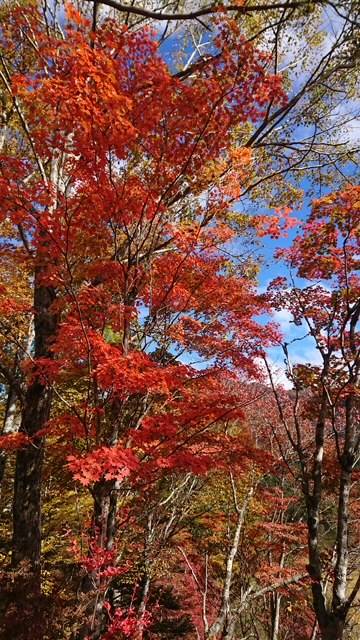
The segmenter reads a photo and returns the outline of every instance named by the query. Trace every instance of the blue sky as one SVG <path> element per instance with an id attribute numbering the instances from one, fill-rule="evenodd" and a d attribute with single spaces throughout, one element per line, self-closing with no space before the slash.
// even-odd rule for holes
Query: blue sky
<path id="1" fill-rule="evenodd" d="M 314 344 L 313 339 L 309 337 L 302 339 L 307 333 L 306 328 L 302 326 L 298 327 L 293 323 L 291 314 L 285 310 L 274 313 L 274 318 L 279 324 L 285 340 L 291 344 L 289 351 L 293 363 L 320 363 L 320 355 Z M 274 258 L 275 249 L 289 247 L 295 235 L 299 232 L 299 228 L 294 228 L 288 232 L 288 237 L 277 240 L 265 237 L 262 247 L 258 249 L 259 257 L 262 256 L 262 265 L 259 277 L 259 291 L 265 291 L 269 283 L 277 276 L 289 276 L 286 266 Z M 292 33 L 292 49 L 284 50 L 284 55 L 282 61 L 282 70 L 290 66 L 293 85 L 292 92 L 296 92 L 302 84 L 306 75 L 300 64 L 308 51 L 308 45 L 302 34 Z M 321 28 L 323 32 L 323 42 L 312 54 L 319 59 L 332 45 L 342 27 L 342 21 L 335 12 L 329 10 L 324 13 Z M 162 46 L 162 54 L 172 67 L 173 61 L 178 61 L 176 55 L 183 34 L 179 31 L 169 38 Z M 311 200 L 307 195 L 314 186 L 307 178 L 300 186 L 305 194 L 299 209 L 294 211 L 294 215 L 300 222 L 306 220 L 311 208 Z M 278 371 L 278 380 L 289 386 L 284 374 L 283 352 L 280 347 L 269 349 L 269 357 Z M 351 141 L 358 142 L 360 138 L 359 117 L 355 118 L 343 134 Z M 312 136 L 313 128 L 300 126 L 293 133 L 295 139 L 300 140 Z M 359 112 L 359 105 L 348 102 L 340 107 L 343 111 L 343 120 L 346 121 L 347 113 Z M 189 58 L 195 49 L 190 40 L 183 51 L 185 60 Z M 332 191 L 330 187 L 316 187 L 315 191 L 317 197 Z M 344 171 L 349 175 L 355 170 L 349 165 Z M 261 206 L 258 211 L 255 204 L 255 213 L 266 213 Z M 209 39 L 207 32 L 202 42 Z M 209 53 L 209 47 L 200 50 Z M 246 206 L 241 205 L 242 210 L 247 210 Z M 191 62 L 195 60 L 197 54 L 195 50 L 195 55 Z M 336 139 L 337 130 L 333 133 Z M 186 360 L 191 359 L 189 353 Z M 254 212 L 254 206 L 250 207 Z M 237 248 L 236 243 L 232 247 Z"/>
<path id="2" fill-rule="evenodd" d="M 279 276 L 289 277 L 289 269 L 281 260 L 275 259 L 274 255 L 277 249 L 291 246 L 293 239 L 301 230 L 300 226 L 307 218 L 311 209 L 311 199 L 305 195 L 301 208 L 294 210 L 294 215 L 299 221 L 299 225 L 288 231 L 287 237 L 276 240 L 269 238 L 264 238 L 263 246 L 260 252 L 264 257 L 264 262 L 259 275 L 259 291 L 264 292 L 272 280 Z M 289 344 L 288 349 L 292 364 L 299 363 L 321 364 L 321 357 L 312 337 L 308 336 L 307 326 L 295 326 L 291 312 L 285 310 L 274 312 L 272 319 L 276 321 L 279 325 L 285 341 Z M 291 385 L 285 375 L 284 353 L 281 346 L 268 349 L 269 361 L 273 367 L 275 379 L 290 389 Z M 301 186 L 306 195 L 311 184 L 305 179 Z M 292 277 L 299 286 L 306 284 L 304 280 L 296 278 L 296 274 L 292 273 Z M 324 195 L 330 191 L 329 187 L 321 193 Z"/>
<path id="3" fill-rule="evenodd" d="M 318 365 L 322 364 L 321 354 L 316 347 L 314 339 L 308 335 L 308 329 L 304 323 L 300 326 L 294 325 L 292 314 L 286 310 L 282 310 L 273 313 L 273 318 L 279 325 L 288 347 L 291 364 L 307 364 Z M 274 258 L 274 254 L 277 248 L 284 248 L 291 245 L 293 239 L 301 230 L 300 226 L 291 230 L 288 238 L 284 238 L 279 241 L 268 238 L 264 239 L 263 250 L 262 252 L 265 258 L 264 266 L 261 270 L 259 280 L 259 292 L 266 291 L 269 284 L 275 277 L 280 276 L 290 277 L 288 267 L 282 262 Z M 285 376 L 284 354 L 281 346 L 268 349 L 269 360 L 275 373 L 275 378 L 287 388 L 292 386 Z M 311 200 L 306 196 L 303 206 L 295 215 L 301 222 L 306 220 L 311 210 Z M 296 277 L 296 273 L 291 273 L 292 278 L 296 286 L 303 287 L 315 283 Z M 323 196 L 332 191 L 330 186 L 322 192 Z M 318 283 L 326 288 L 330 284 L 324 281 Z M 344 171 L 351 175 L 351 167 L 345 167 Z M 306 181 L 303 185 L 305 193 L 308 189 L 309 185 Z"/>

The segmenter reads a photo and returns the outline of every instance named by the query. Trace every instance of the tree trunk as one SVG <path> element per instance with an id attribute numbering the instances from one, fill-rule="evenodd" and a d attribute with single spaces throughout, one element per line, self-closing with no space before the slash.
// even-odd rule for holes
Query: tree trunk
<path id="1" fill-rule="evenodd" d="M 19 431 L 20 423 L 20 417 L 18 411 L 18 402 L 17 395 L 13 387 L 10 387 L 8 393 L 7 403 L 3 428 L 2 435 L 7 435 L 16 433 Z M 0 450 L 0 487 L 4 477 L 7 458 L 7 454 L 6 450 Z"/>
<path id="2" fill-rule="evenodd" d="M 143 640 L 144 632 L 144 619 L 146 611 L 147 602 L 151 583 L 150 576 L 146 573 L 144 577 L 144 582 L 141 595 L 141 599 L 138 608 L 138 613 L 139 625 L 136 636 L 135 640 Z"/>
<path id="3" fill-rule="evenodd" d="M 14 487 L 13 516 L 12 564 L 15 571 L 14 580 L 8 590 L 4 627 L 9 630 L 9 636 L 14 640 L 29 640 L 35 637 L 40 637 L 48 622 L 46 615 L 41 617 L 41 509 L 41 488 L 44 447 L 43 437 L 39 433 L 45 426 L 50 416 L 51 390 L 39 378 L 34 378 L 26 389 L 23 406 L 20 431 L 31 439 L 30 443 L 17 451 Z M 54 289 L 41 286 L 39 269 L 35 272 L 34 295 L 34 358 L 51 357 L 49 350 L 49 341 L 56 333 L 58 318 L 50 309 L 55 297 Z"/>
<path id="4" fill-rule="evenodd" d="M 244 521 L 246 510 L 250 499 L 253 493 L 253 488 L 250 489 L 245 497 L 241 508 L 237 505 L 236 491 L 232 476 L 231 481 L 234 497 L 235 508 L 238 516 L 236 527 L 233 537 L 232 543 L 228 553 L 226 565 L 226 570 L 222 596 L 222 602 L 219 614 L 206 635 L 206 640 L 216 640 L 219 638 L 224 638 L 231 640 L 234 631 L 235 625 L 234 615 L 231 611 L 230 604 L 231 586 L 233 575 L 233 567 L 236 555 L 238 551 L 240 541 L 240 537 Z"/>
<path id="5" fill-rule="evenodd" d="M 94 504 L 92 527 L 90 534 L 96 545 L 100 547 L 105 551 L 109 551 L 113 548 L 116 529 L 116 519 L 118 487 L 117 483 L 113 481 L 100 481 L 94 484 L 92 492 Z M 104 607 L 104 594 L 106 590 L 95 570 L 93 574 L 85 576 L 81 588 L 82 592 L 88 594 L 88 603 L 87 607 L 86 618 L 79 631 L 77 636 L 77 640 L 82 640 L 87 637 L 90 640 L 98 640 L 102 635 L 106 629 L 108 619 Z"/>
<path id="6" fill-rule="evenodd" d="M 18 395 L 13 385 L 9 387 L 4 421 L 2 435 L 6 435 L 18 433 L 21 425 L 21 415 Z M 16 354 L 13 373 L 15 377 L 18 372 L 19 366 L 24 357 L 27 357 L 31 352 L 32 346 L 34 339 L 34 333 L 33 320 L 31 317 L 26 346 L 23 352 L 20 352 Z M 7 458 L 7 452 L 4 450 L 0 450 L 0 486 L 3 481 Z"/>
<path id="7" fill-rule="evenodd" d="M 337 617 L 334 615 L 329 615 L 326 625 L 320 628 L 322 640 L 343 640 L 343 636 L 345 627 L 345 621 L 339 617 Z"/>
<path id="8" fill-rule="evenodd" d="M 116 481 L 101 481 L 96 483 L 93 489 L 94 507 L 93 526 L 99 537 L 99 541 L 102 547 L 107 550 L 112 550 L 114 543 L 114 538 L 116 531 L 116 523 L 117 501 L 118 487 Z"/>
<path id="9" fill-rule="evenodd" d="M 279 636 L 280 620 L 280 612 L 281 598 L 281 594 L 276 592 L 273 594 L 271 594 L 271 598 L 272 602 L 271 601 L 272 618 L 271 623 L 272 627 L 271 632 L 271 640 L 278 640 Z"/>
<path id="10" fill-rule="evenodd" d="M 13 547 L 12 562 L 15 567 L 24 561 L 29 561 L 31 571 L 38 575 L 40 571 L 41 523 L 41 477 L 43 458 L 43 438 L 36 436 L 37 431 L 44 427 L 49 417 L 51 397 L 49 391 L 41 384 L 37 382 L 30 386 L 26 394 L 23 417 L 20 430 L 32 438 L 31 444 L 18 451 L 16 462 L 15 487 L 13 514 L 14 529 L 13 534 Z"/>
<path id="11" fill-rule="evenodd" d="M 356 459 L 356 433 L 357 417 L 354 411 L 354 398 L 352 394 L 348 394 L 345 403 L 345 438 L 343 450 L 340 462 L 341 466 L 339 489 L 338 514 L 336 545 L 336 553 L 335 576 L 333 590 L 333 611 L 340 616 L 346 606 L 347 596 L 346 591 L 348 584 L 348 564 L 349 544 L 348 540 L 349 534 L 349 516 L 350 496 L 353 471 Z M 355 378 L 350 381 L 355 386 L 358 380 Z"/>
<path id="12" fill-rule="evenodd" d="M 37 584 L 39 588 L 41 532 L 41 479 L 43 456 L 43 438 L 36 436 L 45 426 L 49 418 L 51 401 L 51 390 L 42 382 L 35 378 L 29 385 L 25 394 L 20 431 L 31 438 L 31 443 L 18 451 L 16 463 L 14 504 L 13 509 L 13 547 L 12 562 L 15 567 L 24 561 L 29 562 L 29 568 L 36 577 Z M 34 309 L 35 313 L 34 324 L 35 358 L 46 357 L 51 357 L 49 350 L 49 340 L 55 336 L 58 319 L 51 311 L 51 306 L 55 298 L 54 290 L 39 284 L 39 272 L 36 272 L 35 280 Z"/>

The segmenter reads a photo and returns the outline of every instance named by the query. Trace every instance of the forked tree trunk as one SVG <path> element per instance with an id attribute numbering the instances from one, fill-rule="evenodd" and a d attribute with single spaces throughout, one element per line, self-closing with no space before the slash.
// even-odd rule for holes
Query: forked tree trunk
<path id="1" fill-rule="evenodd" d="M 118 485 L 115 481 L 99 481 L 94 486 L 92 492 L 94 503 L 94 507 L 91 536 L 98 546 L 105 551 L 109 551 L 113 548 L 116 529 L 116 517 L 117 507 Z M 93 574 L 85 576 L 81 588 L 84 594 L 87 594 L 88 600 L 84 620 L 77 634 L 77 640 L 84 640 L 84 638 L 91 640 L 98 640 L 103 634 L 106 629 L 108 620 L 104 606 L 104 590 L 100 580 L 95 569 Z"/>

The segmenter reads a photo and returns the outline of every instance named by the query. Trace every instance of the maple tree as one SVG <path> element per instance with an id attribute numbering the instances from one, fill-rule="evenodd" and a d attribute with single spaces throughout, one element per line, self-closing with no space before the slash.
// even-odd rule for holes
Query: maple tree
<path id="1" fill-rule="evenodd" d="M 235 24 L 220 21 L 215 45 L 222 52 L 192 83 L 173 78 L 156 52 L 157 44 L 152 32 L 129 33 L 109 19 L 92 37 L 87 21 L 69 6 L 66 37 L 45 31 L 36 8 L 13 9 L 1 45 L 6 52 L 21 38 L 32 52 L 32 73 L 23 73 L 17 58 L 2 56 L 4 82 L 13 100 L 24 135 L 24 145 L 2 154 L 1 197 L 4 224 L 10 227 L 4 248 L 19 253 L 18 268 L 25 264 L 32 282 L 34 304 L 12 298 L 12 291 L 3 290 L 3 313 L 8 319 L 18 312 L 34 314 L 34 346 L 30 357 L 21 365 L 24 393 L 20 433 L 2 444 L 20 441 L 16 462 L 14 496 L 13 567 L 29 562 L 30 596 L 40 590 L 41 502 L 40 498 L 45 435 L 56 440 L 74 477 L 90 489 L 95 503 L 92 527 L 94 543 L 110 554 L 116 533 L 116 505 L 121 485 L 132 475 L 145 485 L 174 468 L 202 472 L 225 456 L 223 442 L 209 429 L 241 411 L 231 383 L 242 372 L 256 373 L 252 354 L 272 337 L 252 317 L 264 311 L 263 301 L 242 274 L 227 273 L 227 261 L 221 249 L 235 234 L 226 220 L 235 176 L 240 175 L 249 160 L 249 152 L 230 148 L 231 130 L 241 121 L 259 118 L 268 99 L 285 101 L 278 77 L 266 74 L 266 56 L 241 39 Z M 101 631 L 107 575 L 94 569 L 92 583 L 96 592 L 96 605 L 88 633 L 97 637 Z M 202 372 L 178 362 L 172 350 L 195 352 L 215 363 Z M 68 400 L 61 387 L 70 383 L 79 388 L 76 399 Z M 51 416 L 54 393 L 66 409 Z M 213 178 L 226 168 L 226 176 L 216 183 Z M 8 340 L 15 340 L 9 328 Z"/>
<path id="2" fill-rule="evenodd" d="M 193 69 L 206 64 L 211 56 L 216 55 L 211 46 L 212 19 L 219 11 L 236 20 L 244 36 L 257 46 L 271 52 L 269 63 L 275 74 L 281 73 L 288 93 L 288 102 L 280 106 L 269 101 L 263 118 L 255 123 L 246 123 L 236 129 L 235 136 L 242 146 L 253 148 L 253 161 L 241 185 L 241 200 L 269 203 L 296 204 L 304 197 L 303 180 L 305 176 L 310 183 L 305 190 L 313 195 L 330 185 L 332 189 L 343 184 L 345 174 L 351 170 L 355 176 L 359 162 L 359 150 L 357 133 L 358 105 L 356 98 L 359 63 L 359 54 L 357 34 L 359 23 L 359 8 L 357 2 L 346 0 L 340 4 L 325 0 L 307 0 L 295 2 L 235 2 L 213 3 L 200 0 L 177 0 L 166 2 L 155 0 L 145 3 L 135 0 L 130 4 L 109 0 L 99 1 L 87 0 L 79 5 L 90 16 L 95 26 L 107 12 L 135 29 L 147 22 L 156 20 L 161 32 L 161 45 L 165 50 L 170 43 L 177 42 L 178 77 L 188 77 Z"/>
<path id="3" fill-rule="evenodd" d="M 297 324 L 303 324 L 314 341 L 321 358 L 321 364 L 292 365 L 287 346 L 285 350 L 288 374 L 294 386 L 294 398 L 284 400 L 274 388 L 281 422 L 296 457 L 297 476 L 304 497 L 307 515 L 309 574 L 312 580 L 313 603 L 322 637 L 341 639 L 349 619 L 349 610 L 360 588 L 360 580 L 350 560 L 353 546 L 357 544 L 357 527 L 349 529 L 349 523 L 356 515 L 357 490 L 354 481 L 357 476 L 357 464 L 359 445 L 359 340 L 358 325 L 360 312 L 359 291 L 359 187 L 349 187 L 344 191 L 327 196 L 314 202 L 311 215 L 290 249 L 283 252 L 290 266 L 310 283 L 303 287 L 279 279 L 272 284 L 274 304 L 289 309 Z M 325 515 L 329 489 L 337 505 L 331 514 Z M 330 535 L 324 531 L 324 517 L 328 522 Z M 332 588 L 331 597 L 325 593 Z"/>
<path id="4" fill-rule="evenodd" d="M 5 592 L 1 633 L 14 638 L 59 637 L 86 639 L 193 637 L 234 639 L 240 633 L 270 630 L 272 640 L 280 639 L 280 617 L 289 626 L 288 606 L 297 611 L 293 639 L 301 637 L 299 594 L 306 599 L 306 633 L 315 620 L 308 599 L 309 581 L 304 565 L 304 527 L 291 516 L 296 494 L 272 431 L 281 427 L 265 381 L 260 355 L 282 339 L 276 325 L 263 319 L 275 301 L 257 292 L 253 258 L 231 248 L 267 234 L 277 237 L 292 224 L 288 207 L 250 217 L 232 208 L 254 177 L 254 159 L 262 172 L 255 146 L 238 132 L 262 129 L 271 109 L 284 113 L 289 105 L 277 67 L 271 72 L 271 55 L 259 49 L 228 13 L 211 10 L 211 54 L 178 74 L 171 71 L 160 51 L 161 38 L 156 30 L 106 15 L 100 19 L 96 1 L 90 16 L 69 3 L 59 20 L 56 3 L 25 2 L 4 8 L 6 23 L 0 34 L 0 52 L 4 130 L 0 140 L 1 264 L 6 277 L 0 291 L 1 381 L 7 393 L 1 448 L 1 471 L 10 460 L 2 487 L 13 518 L 5 526 L 11 558 L 2 575 Z M 315 206 L 320 224 L 296 241 L 288 256 L 308 279 L 321 262 L 311 263 L 311 252 L 322 237 L 323 276 L 344 266 L 334 235 L 344 209 L 352 211 L 357 192 L 349 190 Z M 333 371 L 341 402 L 355 403 L 355 377 L 343 387 Z M 341 345 L 352 372 L 355 340 L 343 327 Z M 339 213 L 329 226 L 320 221 L 326 207 Z M 305 384 L 305 372 L 298 367 L 293 377 L 295 389 Z M 320 629 L 325 629 L 319 610 L 315 580 L 311 585 Z M 357 292 L 353 279 L 345 281 L 348 296 Z M 258 413 L 266 410 L 268 421 L 263 428 Z M 305 428 L 312 422 L 311 398 Z M 346 279 L 351 260 L 346 248 Z M 298 308 L 286 290 L 291 309 Z M 332 474 L 337 465 L 333 449 Z M 352 248 L 352 230 L 346 240 Z M 351 606 L 357 591 L 346 602 Z"/>

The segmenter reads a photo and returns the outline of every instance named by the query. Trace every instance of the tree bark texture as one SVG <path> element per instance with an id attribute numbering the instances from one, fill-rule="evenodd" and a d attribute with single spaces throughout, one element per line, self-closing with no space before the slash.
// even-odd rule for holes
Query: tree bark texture
<path id="1" fill-rule="evenodd" d="M 39 586 L 41 538 L 41 485 L 43 454 L 43 437 L 36 435 L 44 429 L 50 415 L 52 391 L 43 381 L 36 378 L 28 384 L 25 396 L 20 431 L 31 438 L 31 442 L 17 452 L 16 463 L 13 515 L 13 547 L 12 562 L 15 567 L 24 561 L 28 562 Z M 58 319 L 51 309 L 55 296 L 54 289 L 40 285 L 40 275 L 39 270 L 35 275 L 34 314 L 34 358 L 50 357 L 49 342 L 56 334 Z"/>

